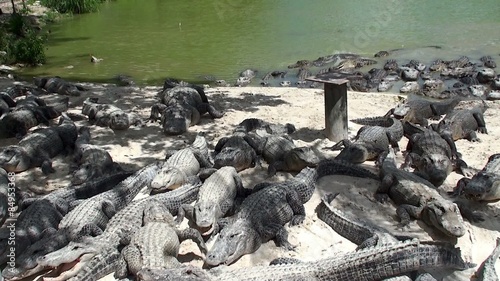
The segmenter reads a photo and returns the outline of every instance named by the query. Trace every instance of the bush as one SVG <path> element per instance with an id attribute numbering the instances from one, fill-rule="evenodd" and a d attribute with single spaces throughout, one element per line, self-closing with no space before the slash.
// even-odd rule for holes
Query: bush
<path id="1" fill-rule="evenodd" d="M 1 56 L 0 59 L 1 63 L 9 64 L 18 62 L 33 65 L 44 63 L 46 59 L 44 51 L 44 38 L 38 35 L 38 33 L 28 24 L 23 16 L 19 14 L 13 14 L 7 23 L 5 27 L 2 26 L 0 34 L 0 51 L 6 52 L 6 55 Z"/>
<path id="2" fill-rule="evenodd" d="M 41 0 L 41 4 L 49 8 L 55 9 L 60 13 L 70 13 L 79 14 L 93 12 L 97 11 L 99 5 L 105 1 L 103 0 Z"/>
<path id="3" fill-rule="evenodd" d="M 44 51 L 44 39 L 35 32 L 31 30 L 26 33 L 25 37 L 22 37 L 14 41 L 13 45 L 10 49 L 12 50 L 12 54 L 17 61 L 33 65 L 42 64 L 46 62 L 46 57 Z"/>

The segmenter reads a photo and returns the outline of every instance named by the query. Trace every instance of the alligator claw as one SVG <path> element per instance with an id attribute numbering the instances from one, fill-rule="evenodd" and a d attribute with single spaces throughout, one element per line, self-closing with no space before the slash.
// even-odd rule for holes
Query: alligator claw
<path id="1" fill-rule="evenodd" d="M 375 199 L 379 202 L 383 204 L 388 202 L 389 201 L 389 197 L 388 194 L 382 193 L 378 193 L 374 195 Z"/>
<path id="2" fill-rule="evenodd" d="M 297 225 L 302 224 L 305 219 L 305 216 L 301 215 L 297 215 L 295 216 L 294 216 L 291 220 L 289 224 L 290 226 L 294 226 Z"/>

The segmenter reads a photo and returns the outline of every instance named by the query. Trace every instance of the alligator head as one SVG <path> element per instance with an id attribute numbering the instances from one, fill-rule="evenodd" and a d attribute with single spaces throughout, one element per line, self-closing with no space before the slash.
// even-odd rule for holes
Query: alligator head
<path id="1" fill-rule="evenodd" d="M 202 235 L 208 235 L 213 232 L 216 221 L 224 215 L 221 210 L 220 205 L 213 202 L 199 202 L 194 205 L 194 215 L 195 221 L 197 226 L 203 228 L 211 228 L 206 232 Z"/>
<path id="2" fill-rule="evenodd" d="M 172 190 L 177 188 L 183 184 L 187 181 L 188 177 L 184 171 L 176 167 L 166 166 L 161 169 L 161 170 L 156 176 L 151 183 L 151 187 L 154 192 L 161 192 L 167 190 Z"/>
<path id="3" fill-rule="evenodd" d="M 337 156 L 336 159 L 347 161 L 351 163 L 358 164 L 365 162 L 366 160 L 370 160 L 377 159 L 380 154 L 385 151 L 381 149 L 367 143 L 354 143 L 344 148 Z"/>
<path id="4" fill-rule="evenodd" d="M 407 103 L 400 103 L 394 107 L 393 114 L 396 117 L 402 118 L 408 114 L 411 108 L 410 107 Z"/>
<path id="5" fill-rule="evenodd" d="M 471 200 L 480 201 L 494 201 L 500 199 L 499 193 L 500 187 L 500 178 L 498 175 L 494 175 L 487 173 L 481 171 L 472 178 L 464 187 L 462 191 L 465 197 Z"/>
<path id="6" fill-rule="evenodd" d="M 109 241 L 101 241 L 93 237 L 87 237 L 77 242 L 72 241 L 66 246 L 60 249 L 40 257 L 36 260 L 39 266 L 54 268 L 58 268 L 64 271 L 64 275 L 68 277 L 76 275 L 80 269 L 86 265 L 95 255 L 104 251 L 108 246 Z"/>
<path id="7" fill-rule="evenodd" d="M 199 122 L 200 116 L 199 112 L 194 108 L 189 105 L 177 105 L 169 105 L 162 113 L 162 121 L 164 133 L 168 135 L 179 135 L 185 133 L 191 125 L 195 125 Z"/>
<path id="8" fill-rule="evenodd" d="M 129 128 L 130 124 L 128 114 L 122 111 L 117 111 L 115 112 L 111 112 L 109 118 L 110 118 L 109 122 L 109 126 L 111 129 L 118 130 L 125 130 Z"/>
<path id="9" fill-rule="evenodd" d="M 246 150 L 238 148 L 232 147 L 225 147 L 214 157 L 214 168 L 220 168 L 226 166 L 230 166 L 234 167 L 238 172 L 251 167 L 255 167 L 255 160 L 257 156 L 253 149 Z"/>
<path id="10" fill-rule="evenodd" d="M 465 234 L 466 230 L 458 205 L 454 203 L 451 203 L 444 205 L 437 201 L 432 201 L 427 203 L 427 204 L 423 211 L 422 217 L 425 222 L 429 225 L 433 226 L 445 234 L 452 237 L 460 237 Z"/>
<path id="11" fill-rule="evenodd" d="M 246 222 L 238 220 L 233 223 L 223 228 L 212 247 L 207 253 L 205 263 L 211 266 L 216 266 L 220 264 L 224 264 L 229 265 L 241 257 L 246 254 L 252 253 L 260 247 L 261 243 L 261 236 Z"/>
<path id="12" fill-rule="evenodd" d="M 80 166 L 77 170 L 73 172 L 72 177 L 71 183 L 74 185 L 84 184 L 83 183 L 97 175 L 97 171 L 95 167 L 91 164 L 87 163 Z"/>
<path id="13" fill-rule="evenodd" d="M 19 280 L 38 273 L 46 269 L 46 267 L 42 266 L 37 263 L 37 259 L 51 252 L 61 248 L 61 245 L 64 245 L 68 243 L 67 236 L 68 235 L 64 232 L 54 234 L 45 236 L 31 245 L 18 256 L 16 258 L 16 267 L 11 267 L 5 268 L 2 274 L 7 280 Z"/>
<path id="14" fill-rule="evenodd" d="M 289 169 L 296 171 L 300 171 L 306 167 L 315 167 L 319 164 L 320 160 L 312 148 L 308 147 L 299 147 L 291 150 L 285 154 L 284 158 L 287 165 Z"/>
<path id="15" fill-rule="evenodd" d="M 415 163 L 416 169 L 419 173 L 423 174 L 425 178 L 435 186 L 439 186 L 446 180 L 447 176 L 451 173 L 453 169 L 453 165 L 450 159 L 446 155 L 438 154 L 425 154 L 420 157 L 416 159 Z"/>
<path id="16" fill-rule="evenodd" d="M 0 151 L 0 167 L 4 168 L 8 172 L 21 172 L 26 170 L 30 168 L 31 164 L 31 159 L 27 153 L 22 147 L 16 145 L 12 145 L 6 147 Z"/>

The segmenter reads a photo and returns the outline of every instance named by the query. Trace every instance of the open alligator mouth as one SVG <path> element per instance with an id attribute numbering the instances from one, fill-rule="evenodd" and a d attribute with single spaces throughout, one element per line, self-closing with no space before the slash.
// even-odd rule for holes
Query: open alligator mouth
<path id="1" fill-rule="evenodd" d="M 45 270 L 49 269 L 40 265 L 35 265 L 37 266 L 27 269 L 29 268 L 13 268 L 10 270 L 5 271 L 7 272 L 2 272 L 3 277 L 4 276 L 5 280 L 12 281 L 20 280 L 32 275 L 41 273 Z"/>
<path id="2" fill-rule="evenodd" d="M 57 266 L 47 266 L 53 269 L 50 275 L 57 274 L 57 276 L 47 276 L 42 279 L 45 281 L 63 281 L 68 279 L 78 274 L 78 273 L 95 254 L 84 254 L 73 261 L 61 264 Z"/>

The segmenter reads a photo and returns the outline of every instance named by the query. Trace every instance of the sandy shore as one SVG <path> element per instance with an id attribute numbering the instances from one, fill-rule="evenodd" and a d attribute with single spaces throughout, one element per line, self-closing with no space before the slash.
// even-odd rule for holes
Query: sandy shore
<path id="1" fill-rule="evenodd" d="M 260 118 L 270 122 L 294 124 L 298 131 L 291 135 L 298 145 L 312 146 L 321 157 L 333 157 L 338 153 L 322 149 L 334 144 L 323 136 L 324 114 L 323 91 L 315 89 L 279 88 L 211 88 L 206 91 L 211 104 L 227 112 L 223 118 L 215 120 L 204 117 L 199 125 L 191 127 L 188 133 L 180 136 L 170 137 L 163 134 L 158 123 L 148 123 L 142 128 L 131 127 L 128 131 L 117 131 L 91 126 L 92 143 L 105 147 L 116 161 L 127 167 L 137 169 L 157 159 L 163 159 L 166 149 L 179 148 L 193 141 L 197 132 L 203 131 L 212 150 L 220 137 L 229 135 L 236 124 L 249 117 Z M 450 241 L 460 247 L 465 258 L 479 264 L 491 253 L 500 230 L 498 203 L 477 205 L 478 209 L 486 213 L 486 221 L 475 224 L 466 223 L 468 230 L 464 236 L 453 241 L 430 228 L 420 221 L 413 221 L 405 232 L 398 228 L 394 204 L 380 204 L 372 198 L 378 185 L 377 181 L 343 176 L 329 176 L 320 180 L 313 198 L 306 205 L 307 217 L 303 225 L 288 228 L 290 242 L 298 247 L 290 252 L 277 247 L 271 240 L 254 253 L 243 257 L 231 266 L 240 267 L 264 264 L 277 257 L 292 257 L 304 260 L 313 260 L 355 250 L 355 245 L 337 234 L 317 217 L 314 211 L 324 193 L 337 192 L 341 194 L 335 204 L 346 212 L 386 228 L 394 233 L 410 235 L 424 239 Z M 143 117 L 147 118 L 159 87 L 118 87 L 86 84 L 91 89 L 81 96 L 71 98 L 71 112 L 80 113 L 83 100 L 90 96 L 99 98 L 101 102 L 111 102 L 120 107 L 140 113 Z M 497 142 L 500 138 L 500 101 L 488 102 L 489 110 L 484 114 L 489 134 L 479 134 L 481 142 L 473 143 L 463 140 L 457 141 L 457 146 L 465 161 L 472 167 L 481 169 L 490 155 L 500 152 Z M 69 181 L 68 166 L 69 157 L 56 157 L 53 164 L 57 172 L 45 177 L 38 168 L 17 175 L 17 183 L 20 188 L 42 194 L 67 185 Z M 348 119 L 383 115 L 397 103 L 398 96 L 393 94 L 348 92 Z M 266 177 L 267 166 L 264 162 L 263 166 L 241 172 L 244 185 L 248 188 L 264 180 L 281 181 L 292 176 L 288 173 L 279 173 L 270 179 Z M 202 255 L 193 242 L 187 240 L 182 246 L 179 260 L 199 266 L 203 264 Z M 435 277 L 443 277 L 447 280 L 469 280 L 475 270 L 471 269 L 463 272 L 438 272 Z M 438 190 L 443 192 L 452 190 L 461 175 L 452 173 Z M 355 135 L 360 126 L 349 122 L 349 136 Z M 0 141 L 1 146 L 16 142 L 10 139 Z M 407 142 L 404 138 L 399 144 L 404 152 Z M 364 167 L 373 168 L 373 162 L 365 162 Z M 90 125 L 85 121 L 77 121 L 78 125 Z M 403 160 L 403 155 L 398 153 L 399 162 Z M 104 280 L 113 280 L 111 275 Z"/>

